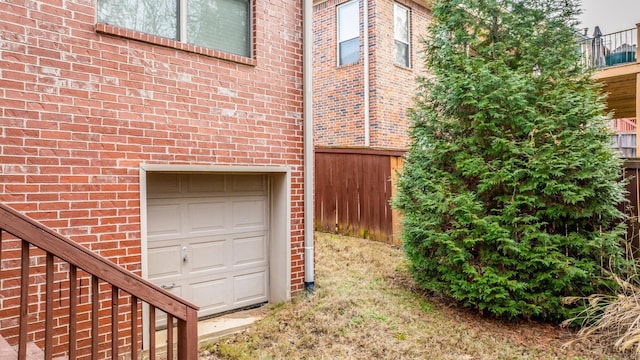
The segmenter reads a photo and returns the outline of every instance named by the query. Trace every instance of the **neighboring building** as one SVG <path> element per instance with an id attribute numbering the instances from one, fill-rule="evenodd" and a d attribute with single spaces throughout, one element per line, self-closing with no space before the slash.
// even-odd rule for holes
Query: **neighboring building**
<path id="1" fill-rule="evenodd" d="M 607 110 L 613 114 L 612 129 L 616 134 L 613 140 L 614 147 L 620 151 L 622 157 L 636 157 L 638 145 L 640 138 L 637 134 L 638 129 L 636 120 L 640 115 L 640 59 L 637 55 L 638 35 L 640 31 L 640 23 L 634 28 L 610 34 L 603 34 L 599 27 L 595 28 L 592 37 L 584 36 L 581 45 L 583 59 L 587 66 L 596 68 L 594 77 L 603 84 L 603 90 L 607 95 Z"/>
<path id="2" fill-rule="evenodd" d="M 625 158 L 623 175 L 626 179 L 627 201 L 623 210 L 630 219 L 627 223 L 627 239 L 635 249 L 640 248 L 640 228 L 638 220 L 640 216 L 639 196 L 640 192 L 640 163 L 638 159 L 638 149 L 640 149 L 640 128 L 637 121 L 640 117 L 640 58 L 638 54 L 638 40 L 640 36 L 640 24 L 636 24 L 635 28 L 612 33 L 604 33 L 596 26 L 591 38 L 584 36 L 581 48 L 583 59 L 588 67 L 595 68 L 594 75 L 595 79 L 603 84 L 602 90 L 606 95 L 607 111 L 612 114 L 611 127 L 615 134 L 612 140 L 613 147 L 618 151 L 621 157 Z"/>
<path id="3" fill-rule="evenodd" d="M 431 14 L 427 0 L 404 1 L 380 0 L 316 0 L 314 4 L 313 16 L 314 22 L 314 72 L 313 97 L 314 135 L 316 150 L 316 200 L 315 204 L 316 228 L 386 240 L 397 240 L 397 229 L 392 231 L 392 223 L 396 223 L 389 204 L 392 190 L 389 178 L 401 162 L 399 158 L 409 143 L 407 110 L 412 106 L 417 87 L 416 77 L 424 75 L 421 37 L 426 33 Z M 365 213 L 373 208 L 372 219 L 367 219 Z M 369 203 L 372 193 L 382 196 Z M 335 166 L 346 166 L 347 172 L 342 168 Z"/>
<path id="4" fill-rule="evenodd" d="M 255 1 L 245 0 L 164 2 L 107 0 L 0 2 L 0 201 L 101 255 L 200 306 L 200 317 L 266 302 L 282 302 L 304 288 L 304 246 L 303 90 L 303 4 L 296 0 Z M 17 324 L 0 317 L 0 334 L 11 340 Z M 7 295 L 0 293 L 3 317 L 9 315 Z"/>
<path id="5" fill-rule="evenodd" d="M 430 18 L 430 12 L 425 1 L 368 0 L 366 4 L 364 0 L 327 0 L 314 2 L 314 129 L 315 145 L 319 147 L 365 147 L 391 149 L 405 149 L 408 145 L 408 122 L 406 114 L 416 92 L 416 77 L 423 75 L 424 65 L 421 55 L 421 37 L 425 34 Z M 365 5 L 368 5 L 368 28 L 364 29 Z M 365 32 L 368 32 L 368 48 L 365 48 Z"/>

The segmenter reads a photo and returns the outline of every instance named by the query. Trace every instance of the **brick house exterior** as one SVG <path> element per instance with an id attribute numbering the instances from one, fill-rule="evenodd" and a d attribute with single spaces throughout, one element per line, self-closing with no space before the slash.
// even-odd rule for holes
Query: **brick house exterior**
<path id="1" fill-rule="evenodd" d="M 337 58 L 337 8 L 352 1 L 338 0 L 314 1 L 314 93 L 314 131 L 315 145 L 321 147 L 366 147 L 392 149 L 406 149 L 408 142 L 407 132 L 408 124 L 406 112 L 411 105 L 416 88 L 415 78 L 424 74 L 424 66 L 420 54 L 420 38 L 425 32 L 431 16 L 425 1 L 368 0 L 369 58 L 369 107 L 370 135 L 369 144 L 366 143 L 365 130 L 364 47 L 364 1 L 359 1 L 359 18 L 360 56 L 357 62 L 347 65 L 339 66 Z M 409 10 L 410 55 L 409 66 L 398 65 L 394 59 L 394 4 L 398 4 Z"/>
<path id="2" fill-rule="evenodd" d="M 389 202 L 393 194 L 392 178 L 402 164 L 402 155 L 409 143 L 407 109 L 411 107 L 417 87 L 416 77 L 425 75 L 420 39 L 426 32 L 431 15 L 427 0 L 315 0 L 313 10 L 314 52 L 313 65 L 313 110 L 316 165 L 315 178 L 315 221 L 317 229 L 361 236 L 394 243 L 399 243 L 399 216 L 391 208 Z M 348 49 L 349 41 L 358 43 L 356 52 L 344 64 L 340 48 L 344 45 Z M 398 12 L 404 16 L 404 37 L 396 32 Z M 396 47 L 400 38 L 406 49 L 401 59 L 397 59 Z"/>
<path id="3" fill-rule="evenodd" d="M 253 245 L 262 258 L 260 280 L 247 280 L 250 286 L 257 281 L 266 286 L 262 299 L 243 301 L 234 298 L 223 310 L 258 301 L 284 301 L 304 287 L 303 91 L 302 2 L 292 0 L 248 1 L 249 55 L 239 55 L 115 26 L 98 20 L 96 0 L 62 0 L 16 1 L 0 2 L 0 127 L 0 201 L 133 272 L 148 277 L 158 265 L 149 264 L 156 254 L 151 246 L 161 231 L 171 232 L 171 210 L 195 209 L 192 215 L 200 215 L 199 209 L 222 209 L 218 214 L 229 215 L 238 233 L 244 226 L 253 231 L 230 249 L 240 253 Z M 0 315 L 0 335 L 10 338 L 5 331 L 15 330 L 16 322 Z M 206 217 L 194 216 L 204 228 L 194 230 L 220 237 L 224 230 L 208 230 Z M 197 258 L 200 250 L 192 246 L 183 255 L 168 251 L 184 260 Z M 169 205 L 169 216 L 153 218 Z M 211 202 L 196 202 L 207 195 Z M 9 305 L 7 292 L 0 299 Z M 182 202 L 181 193 L 193 200 Z M 249 221 L 246 209 L 253 206 Z M 189 221 L 176 225 L 179 231 Z M 156 259 L 162 266 L 163 256 Z"/>

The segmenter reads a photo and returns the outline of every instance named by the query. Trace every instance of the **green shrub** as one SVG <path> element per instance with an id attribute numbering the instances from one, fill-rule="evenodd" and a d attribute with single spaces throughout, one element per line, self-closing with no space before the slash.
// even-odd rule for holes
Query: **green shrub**
<path id="1" fill-rule="evenodd" d="M 563 296 L 590 294 L 615 284 L 602 274 L 602 266 L 616 266 L 621 259 L 619 242 L 624 229 L 618 205 L 624 201 L 624 188 L 620 180 L 621 162 L 611 148 L 608 120 L 599 87 L 581 65 L 574 28 L 577 3 L 570 0 L 443 0 L 436 2 L 424 52 L 428 71 L 432 76 L 419 79 L 419 89 L 412 114 L 411 145 L 399 183 L 399 194 L 393 203 L 405 213 L 403 236 L 404 248 L 419 286 L 452 298 L 467 306 L 501 317 L 532 317 L 559 321 L 569 315 L 562 303 Z"/>

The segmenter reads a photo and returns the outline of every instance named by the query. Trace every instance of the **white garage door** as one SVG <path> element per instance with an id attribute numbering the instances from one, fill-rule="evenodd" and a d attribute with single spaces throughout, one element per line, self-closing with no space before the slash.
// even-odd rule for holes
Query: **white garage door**
<path id="1" fill-rule="evenodd" d="M 268 213 L 267 178 L 263 175 L 147 173 L 147 207 L 148 277 L 150 281 L 167 289 L 199 306 L 200 317 L 268 301 Z"/>

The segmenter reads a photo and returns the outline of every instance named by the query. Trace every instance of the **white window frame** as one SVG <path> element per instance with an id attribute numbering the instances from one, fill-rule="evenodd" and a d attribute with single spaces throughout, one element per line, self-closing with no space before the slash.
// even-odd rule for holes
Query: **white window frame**
<path id="1" fill-rule="evenodd" d="M 411 45 L 411 9 L 401 4 L 394 2 L 394 18 L 393 22 L 394 32 L 394 45 L 393 49 L 394 57 L 394 62 L 398 65 L 410 68 L 412 63 L 411 58 L 411 54 L 412 50 Z M 396 31 L 395 20 L 398 9 L 406 12 L 407 24 L 406 23 L 407 28 L 406 29 L 407 37 L 406 41 L 403 39 L 399 39 Z M 396 56 L 396 42 L 400 42 L 407 45 L 407 58 L 405 63 L 398 63 Z"/>
<path id="2" fill-rule="evenodd" d="M 358 59 L 354 61 L 342 64 L 341 59 L 340 44 L 351 40 L 360 38 L 360 0 L 355 0 L 336 6 L 336 42 L 337 66 L 344 66 L 356 63 L 360 61 L 360 42 L 358 39 Z M 356 35 L 345 39 L 341 39 L 340 19 L 341 9 L 343 9 L 350 6 L 354 6 L 354 3 L 358 13 L 357 26 L 358 31 Z"/>
<path id="3" fill-rule="evenodd" d="M 176 29 L 176 37 L 171 39 L 180 42 L 190 44 L 187 34 L 188 33 L 187 28 L 188 8 L 187 10 L 188 0 L 177 0 Z M 247 49 L 248 55 L 236 55 L 253 59 L 255 50 L 254 47 L 254 16 L 253 12 L 255 0 L 249 0 L 247 18 L 248 27 L 247 32 Z M 211 48 L 213 50 L 232 54 L 234 54 L 223 49 Z M 164 37 L 158 34 L 149 34 L 153 36 Z M 140 31 L 135 29 L 131 29 L 123 27 L 133 31 Z M 201 45 L 195 45 L 197 46 L 201 46 L 205 48 L 209 48 Z M 96 14 L 96 20 L 100 17 Z M 97 6 L 96 7 L 96 11 L 98 11 Z"/>

